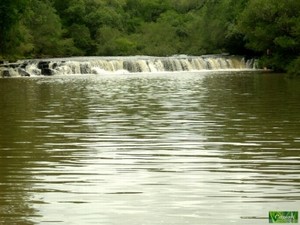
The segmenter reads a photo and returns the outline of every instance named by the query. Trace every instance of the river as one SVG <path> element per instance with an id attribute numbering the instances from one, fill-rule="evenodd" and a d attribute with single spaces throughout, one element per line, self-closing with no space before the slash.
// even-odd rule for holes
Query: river
<path id="1" fill-rule="evenodd" d="M 286 79 L 283 75 L 255 72 L 236 72 L 192 72 L 127 74 L 123 75 L 72 75 L 45 77 L 0 79 L 0 224 L 18 225 L 47 224 L 77 225 L 88 224 L 115 225 L 182 225 L 269 224 L 267 212 L 277 210 L 300 210 L 300 81 Z"/>

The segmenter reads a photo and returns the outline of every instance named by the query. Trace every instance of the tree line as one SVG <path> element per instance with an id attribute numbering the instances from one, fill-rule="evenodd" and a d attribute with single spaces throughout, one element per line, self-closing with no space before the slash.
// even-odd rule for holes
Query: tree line
<path id="1" fill-rule="evenodd" d="M 290 0 L 63 0 L 1 0 L 0 7 L 0 59 L 34 58 L 68 56 L 84 56 L 89 55 L 110 56 L 133 55 L 144 55 L 165 56 L 177 54 L 185 54 L 196 55 L 226 53 L 260 57 L 261 65 L 279 71 L 289 71 L 293 73 L 300 73 L 300 1 Z"/>

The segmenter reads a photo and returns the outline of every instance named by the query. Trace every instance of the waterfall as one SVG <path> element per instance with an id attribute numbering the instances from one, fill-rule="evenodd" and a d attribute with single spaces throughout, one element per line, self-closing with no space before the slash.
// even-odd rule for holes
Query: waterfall
<path id="1" fill-rule="evenodd" d="M 6 74 L 11 74 L 14 76 L 24 76 L 25 73 L 27 76 L 52 75 L 85 74 L 124 73 L 146 73 L 192 71 L 215 70 L 243 70 L 256 69 L 255 60 L 246 60 L 242 57 L 236 56 L 212 55 L 202 56 L 194 56 L 178 55 L 180 56 L 164 57 L 136 56 L 122 57 L 88 57 L 68 58 L 64 58 L 33 60 L 22 60 L 17 62 L 18 66 L 15 66 L 6 70 L 2 68 L 0 68 L 1 75 Z"/>

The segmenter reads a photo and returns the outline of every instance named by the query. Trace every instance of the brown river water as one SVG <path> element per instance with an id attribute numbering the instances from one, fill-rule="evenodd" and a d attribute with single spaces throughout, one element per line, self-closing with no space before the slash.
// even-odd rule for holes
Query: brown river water
<path id="1" fill-rule="evenodd" d="M 285 79 L 283 75 L 255 72 L 195 72 L 113 75 L 87 75 L 0 79 L 0 224 L 9 225 L 57 224 L 66 225 L 72 224 L 129 225 L 182 225 L 269 224 L 267 212 L 276 210 L 287 211 L 300 211 L 300 79 Z"/>

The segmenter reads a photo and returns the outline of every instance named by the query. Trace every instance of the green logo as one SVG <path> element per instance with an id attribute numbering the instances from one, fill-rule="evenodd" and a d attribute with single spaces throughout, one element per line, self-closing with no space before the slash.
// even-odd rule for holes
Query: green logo
<path id="1" fill-rule="evenodd" d="M 269 214 L 269 223 L 298 223 L 298 212 L 296 211 L 270 211 Z"/>

